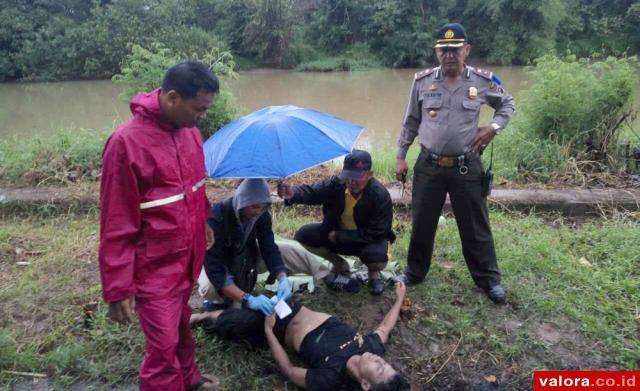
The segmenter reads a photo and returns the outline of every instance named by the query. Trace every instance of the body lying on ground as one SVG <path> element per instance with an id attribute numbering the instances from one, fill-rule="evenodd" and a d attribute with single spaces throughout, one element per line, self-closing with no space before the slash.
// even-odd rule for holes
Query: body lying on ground
<path id="1" fill-rule="evenodd" d="M 368 335 L 359 335 L 352 327 L 328 314 L 312 310 L 297 303 L 288 302 L 292 308 L 292 313 L 283 319 L 273 315 L 265 317 L 263 313 L 246 309 L 232 308 L 192 315 L 191 324 L 201 322 L 204 330 L 208 333 L 223 339 L 247 341 L 255 346 L 267 343 L 282 373 L 295 384 L 308 390 L 334 390 L 350 386 L 365 390 L 409 390 L 408 384 L 401 374 L 383 359 L 384 347 L 397 321 L 406 292 L 406 286 L 400 282 L 395 286 L 396 298 L 395 303 L 375 330 Z M 304 367 L 293 366 L 282 345 L 295 350 L 304 362 Z"/>

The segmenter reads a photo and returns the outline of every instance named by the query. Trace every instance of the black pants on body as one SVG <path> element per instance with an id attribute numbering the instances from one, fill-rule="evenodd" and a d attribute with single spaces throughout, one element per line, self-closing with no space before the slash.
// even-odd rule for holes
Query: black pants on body
<path id="1" fill-rule="evenodd" d="M 478 155 L 470 155 L 467 162 L 468 170 L 467 174 L 461 174 L 458 167 L 446 168 L 435 165 L 422 150 L 414 167 L 414 174 L 412 200 L 412 230 L 408 254 L 408 268 L 407 273 L 410 280 L 417 282 L 423 281 L 429 270 L 432 256 L 437 225 L 448 192 L 462 244 L 463 253 L 467 266 L 476 285 L 481 288 L 487 289 L 501 282 L 489 220 L 486 198 L 481 196 L 482 161 Z"/>
<path id="2" fill-rule="evenodd" d="M 264 325 L 265 315 L 260 311 L 256 311 L 246 308 L 227 308 L 214 320 L 205 319 L 202 323 L 202 328 L 206 333 L 222 339 L 236 341 L 247 342 L 253 347 L 261 347 L 267 345 L 264 329 Z M 285 345 L 285 337 L 287 326 L 298 313 L 302 307 L 301 303 L 288 298 L 287 303 L 292 310 L 291 314 L 283 319 L 276 315 L 276 322 L 273 329 L 275 335 L 283 346 Z"/>
<path id="3" fill-rule="evenodd" d="M 377 264 L 385 264 L 388 260 L 388 240 L 381 240 L 370 243 L 363 243 L 360 241 L 339 241 L 335 243 L 330 242 L 328 238 L 329 233 L 324 229 L 320 223 L 303 225 L 295 234 L 294 239 L 303 245 L 317 248 L 324 247 L 337 254 L 352 256 L 357 256 L 364 265 Z"/>

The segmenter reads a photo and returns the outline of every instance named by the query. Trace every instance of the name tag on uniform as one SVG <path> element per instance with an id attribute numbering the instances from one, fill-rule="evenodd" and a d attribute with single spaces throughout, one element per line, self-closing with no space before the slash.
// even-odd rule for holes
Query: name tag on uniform
<path id="1" fill-rule="evenodd" d="M 443 94 L 440 92 L 428 92 L 423 94 L 423 97 L 439 97 Z"/>

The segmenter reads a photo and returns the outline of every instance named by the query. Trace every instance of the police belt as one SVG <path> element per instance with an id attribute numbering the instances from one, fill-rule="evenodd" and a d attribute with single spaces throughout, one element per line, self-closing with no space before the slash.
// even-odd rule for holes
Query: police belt
<path id="1" fill-rule="evenodd" d="M 427 162 L 438 166 L 446 168 L 450 168 L 459 167 L 461 174 L 466 174 L 468 170 L 468 165 L 470 157 L 474 155 L 473 153 L 466 153 L 461 155 L 455 156 L 446 156 L 437 154 L 422 146 L 422 152 L 425 154 Z"/>

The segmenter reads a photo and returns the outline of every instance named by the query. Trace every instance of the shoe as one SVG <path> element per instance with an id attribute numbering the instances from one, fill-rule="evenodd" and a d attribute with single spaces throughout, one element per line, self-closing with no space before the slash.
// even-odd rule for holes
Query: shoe
<path id="1" fill-rule="evenodd" d="M 506 301 L 506 293 L 504 289 L 498 284 L 493 286 L 486 290 L 485 291 L 490 300 L 496 304 L 504 304 Z"/>
<path id="2" fill-rule="evenodd" d="M 371 278 L 373 279 L 369 279 L 368 283 L 369 289 L 370 294 L 373 295 L 377 296 L 382 294 L 385 288 L 385 286 L 384 281 L 380 278 Z"/>
<path id="3" fill-rule="evenodd" d="M 408 274 L 406 272 L 398 275 L 394 278 L 394 282 L 395 281 L 403 282 L 406 286 L 413 285 L 420 283 L 410 278 Z"/>
<path id="4" fill-rule="evenodd" d="M 356 279 L 352 278 L 347 275 L 339 273 L 332 273 L 323 279 L 330 289 L 337 291 L 345 291 L 351 293 L 355 293 L 359 292 L 360 288 L 360 282 Z"/>

